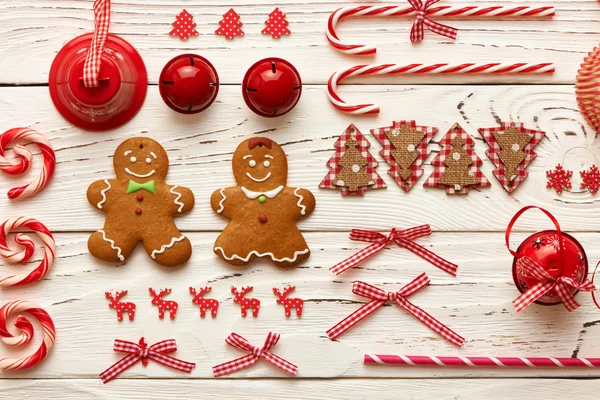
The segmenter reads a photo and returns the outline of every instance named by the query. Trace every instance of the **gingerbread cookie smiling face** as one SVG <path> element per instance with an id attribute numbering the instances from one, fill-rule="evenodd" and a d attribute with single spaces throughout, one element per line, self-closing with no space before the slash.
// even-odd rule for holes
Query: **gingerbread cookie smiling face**
<path id="1" fill-rule="evenodd" d="M 310 251 L 302 235 L 296 225 L 295 221 L 309 215 L 315 208 L 315 199 L 311 192 L 305 189 L 287 187 L 287 159 L 283 150 L 277 143 L 265 138 L 254 138 L 242 142 L 234 153 L 232 162 L 233 172 L 238 186 L 220 189 L 214 192 L 211 198 L 211 206 L 215 212 L 231 220 L 221 235 L 217 238 L 214 248 L 214 252 L 232 265 L 243 265 L 259 257 L 265 257 L 280 265 L 295 265 L 308 258 Z"/>
<path id="2" fill-rule="evenodd" d="M 169 165 L 167 153 L 159 143 L 149 138 L 139 137 L 126 140 L 115 151 L 113 163 L 117 179 L 106 179 L 95 182 L 89 187 L 87 193 L 88 201 L 96 208 L 107 213 L 104 228 L 91 235 L 87 245 L 91 254 L 102 260 L 112 262 L 125 261 L 132 253 L 138 242 L 142 241 L 147 252 L 154 261 L 165 266 L 175 266 L 185 262 L 191 257 L 191 245 L 188 239 L 178 230 L 173 221 L 173 216 L 190 210 L 194 205 L 194 197 L 190 189 L 178 186 L 166 185 L 165 180 Z"/>

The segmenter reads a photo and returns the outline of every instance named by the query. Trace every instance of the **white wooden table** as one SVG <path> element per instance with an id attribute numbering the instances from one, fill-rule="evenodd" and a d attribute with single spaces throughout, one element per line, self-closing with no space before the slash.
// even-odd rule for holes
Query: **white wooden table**
<path id="1" fill-rule="evenodd" d="M 575 74 L 585 54 L 600 42 L 600 4 L 593 0 L 531 0 L 524 4 L 552 4 L 558 9 L 555 19 L 529 22 L 457 20 L 447 22 L 461 30 L 455 43 L 427 32 L 425 42 L 415 46 L 408 41 L 411 23 L 406 19 L 372 19 L 342 23 L 339 31 L 344 38 L 379 44 L 376 58 L 346 57 L 330 48 L 323 34 L 329 14 L 347 2 L 314 0 L 205 2 L 200 0 L 113 0 L 111 31 L 127 39 L 139 50 L 147 66 L 150 82 L 146 103 L 136 118 L 120 129 L 103 133 L 84 132 L 62 120 L 50 101 L 47 85 L 49 67 L 56 53 L 67 41 L 93 29 L 92 0 L 1 0 L 0 5 L 0 130 L 29 125 L 49 136 L 59 158 L 54 180 L 41 194 L 23 202 L 9 202 L 4 195 L 9 189 L 32 178 L 39 169 L 22 178 L 0 178 L 0 219 L 23 215 L 38 218 L 56 234 L 58 260 L 44 282 L 0 292 L 0 303 L 21 298 L 37 302 L 53 316 L 59 336 L 54 351 L 39 368 L 16 374 L 0 374 L 0 397 L 43 399 L 252 398 L 336 399 L 376 397 L 381 398 L 562 398 L 572 393 L 588 399 L 600 389 L 600 382 L 572 377 L 600 378 L 600 372 L 588 369 L 450 369 L 374 367 L 362 365 L 363 353 L 446 355 L 600 356 L 600 314 L 587 294 L 578 295 L 584 306 L 570 314 L 561 307 L 533 306 L 517 315 L 510 302 L 517 294 L 511 278 L 511 258 L 503 243 L 503 233 L 511 216 L 525 204 L 547 207 L 585 247 L 592 267 L 600 258 L 600 197 L 576 190 L 559 196 L 545 188 L 545 171 L 555 166 L 569 148 L 584 146 L 600 157 L 600 140 L 578 111 L 574 91 Z M 192 212 L 176 221 L 194 243 L 193 259 L 182 269 L 163 269 L 152 263 L 141 248 L 123 265 L 106 265 L 87 254 L 86 238 L 103 224 L 104 216 L 88 204 L 85 193 L 91 181 L 113 177 L 112 153 L 125 138 L 142 135 L 155 138 L 168 150 L 172 166 L 167 181 L 192 188 L 198 201 Z M 230 170 L 232 153 L 240 140 L 262 134 L 282 144 L 290 160 L 289 185 L 312 189 L 318 201 L 315 213 L 300 225 L 313 252 L 307 263 L 293 270 L 281 270 L 264 261 L 245 268 L 230 267 L 214 255 L 210 247 L 226 222 L 212 212 L 208 200 L 213 189 L 235 183 Z M 411 119 L 440 129 L 435 142 L 457 121 L 476 139 L 476 153 L 484 160 L 483 171 L 492 182 L 492 188 L 454 197 L 420 186 L 432 169 L 429 157 L 421 183 L 406 195 L 391 179 L 369 129 L 389 125 L 392 120 Z M 379 102 L 381 115 L 361 118 L 340 114 L 327 102 L 324 85 L 332 72 L 352 65 L 373 62 L 556 62 L 557 72 L 551 77 L 387 77 L 374 80 L 363 79 L 340 89 L 346 98 Z M 351 282 L 357 278 L 394 289 L 425 270 L 433 280 L 430 287 L 414 295 L 414 301 L 467 338 L 463 350 L 452 347 L 406 313 L 388 306 L 334 342 L 324 332 L 364 301 L 351 293 Z M 363 198 L 342 198 L 339 192 L 318 189 L 336 138 L 350 123 L 355 123 L 372 143 L 372 153 L 381 163 L 378 170 L 389 188 L 370 192 Z M 156 84 L 161 69 L 169 59 L 186 51 L 207 57 L 217 69 L 222 83 L 216 103 L 197 116 L 181 116 L 169 110 L 160 98 Z M 305 83 L 302 98 L 295 110 L 282 118 L 262 119 L 246 109 L 239 84 L 251 63 L 268 55 L 289 59 L 299 70 Z M 547 132 L 529 169 L 530 177 L 510 196 L 495 179 L 477 128 L 494 126 L 501 121 L 518 121 Z M 361 267 L 334 278 L 326 269 L 364 246 L 348 240 L 349 229 L 357 227 L 381 230 L 430 223 L 435 233 L 418 242 L 460 265 L 458 277 L 453 278 L 405 250 L 390 247 Z M 111 350 L 115 337 L 136 341 L 143 335 L 151 342 L 175 337 L 180 358 L 198 363 L 190 376 L 151 363 L 147 368 L 137 365 L 106 386 L 96 376 L 120 357 Z M 276 352 L 301 367 L 295 380 L 264 362 L 224 379 L 211 379 L 211 366 L 243 354 L 225 344 L 224 339 L 233 330 L 259 345 L 270 329 L 283 335 Z M 295 295 L 306 300 L 303 318 L 285 318 L 270 289 L 289 283 L 297 286 Z M 170 287 L 181 308 L 175 321 L 160 320 L 147 292 L 149 287 Z M 252 285 L 263 304 L 258 318 L 243 318 L 229 291 L 230 286 Z M 103 292 L 129 289 L 128 299 L 139 306 L 135 321 L 118 323 Z M 201 319 L 187 288 L 213 285 L 212 296 L 222 301 L 218 317 Z M 268 15 L 277 5 L 287 14 L 293 34 L 278 41 L 259 34 Z M 241 15 L 246 36 L 229 41 L 212 33 L 230 5 Z M 185 42 L 168 35 L 174 16 L 184 8 L 194 15 L 200 35 Z M 515 246 L 530 233 L 551 226 L 542 215 L 532 212 L 519 225 Z M 575 151 L 564 162 L 574 172 L 574 187 L 579 187 L 579 172 L 595 161 L 590 152 Z M 496 2 L 448 0 L 444 3 L 490 5 Z M 23 354 L 0 346 L 0 356 Z M 515 0 L 504 0 L 502 4 L 523 4 Z M 1 263 L 3 273 L 14 268 Z"/>

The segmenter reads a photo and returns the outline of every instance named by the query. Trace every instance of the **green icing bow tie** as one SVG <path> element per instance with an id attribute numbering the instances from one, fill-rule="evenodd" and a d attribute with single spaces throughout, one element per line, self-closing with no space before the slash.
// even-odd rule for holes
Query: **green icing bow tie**
<path id="1" fill-rule="evenodd" d="M 130 193 L 134 193 L 140 190 L 145 190 L 150 193 L 155 194 L 155 181 L 153 180 L 143 183 L 139 183 L 132 180 L 130 180 L 128 186 L 127 191 L 128 195 Z"/>

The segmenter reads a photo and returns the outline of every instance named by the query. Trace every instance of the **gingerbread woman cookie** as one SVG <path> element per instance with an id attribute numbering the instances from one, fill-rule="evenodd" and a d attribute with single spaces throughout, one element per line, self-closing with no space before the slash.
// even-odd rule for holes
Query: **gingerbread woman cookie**
<path id="1" fill-rule="evenodd" d="M 112 262 L 125 261 L 133 252 L 138 242 L 142 241 L 146 251 L 158 264 L 166 266 L 175 266 L 186 262 L 191 256 L 192 248 L 189 239 L 180 233 L 173 220 L 173 216 L 191 210 L 194 205 L 194 197 L 191 190 L 184 187 L 167 185 L 164 181 L 170 165 L 166 151 L 158 142 L 146 137 L 135 137 L 127 140 L 118 146 L 114 155 L 113 162 L 117 179 L 105 179 L 94 182 L 87 190 L 88 201 L 95 207 L 107 214 L 104 228 L 92 234 L 88 241 L 88 247 L 91 254 L 102 260 Z"/>
<path id="2" fill-rule="evenodd" d="M 310 251 L 301 233 L 294 222 L 311 214 L 315 206 L 315 199 L 312 193 L 306 189 L 286 187 L 288 170 L 287 159 L 283 149 L 276 143 L 266 138 L 254 138 L 242 142 L 233 154 L 232 169 L 238 186 L 216 190 L 211 197 L 211 206 L 215 212 L 231 220 L 214 244 L 214 252 L 230 264 L 241 265 L 248 263 L 258 257 L 266 257 L 276 264 L 283 266 L 296 265 L 309 257 Z"/>

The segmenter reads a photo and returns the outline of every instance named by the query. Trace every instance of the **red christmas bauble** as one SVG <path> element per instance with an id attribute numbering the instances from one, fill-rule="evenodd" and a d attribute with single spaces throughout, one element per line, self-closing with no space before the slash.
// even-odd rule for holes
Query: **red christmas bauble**
<path id="1" fill-rule="evenodd" d="M 136 115 L 144 102 L 148 85 L 147 72 L 141 56 L 128 42 L 116 35 L 108 34 L 104 50 L 101 55 L 101 64 L 99 74 L 99 87 L 88 88 L 83 85 L 83 69 L 93 35 L 89 33 L 78 37 L 70 41 L 59 51 L 52 64 L 49 76 L 49 89 L 52 100 L 59 113 L 73 125 L 88 130 L 97 131 L 114 129 L 124 124 Z"/>
<path id="2" fill-rule="evenodd" d="M 563 249 L 562 250 L 562 264 L 559 249 L 559 233 L 555 230 L 545 230 L 529 236 L 517 249 L 512 268 L 514 282 L 518 289 L 522 293 L 539 283 L 537 279 L 529 275 L 528 271 L 516 265 L 519 257 L 526 256 L 538 261 L 548 273 L 554 277 L 562 276 L 572 278 L 576 283 L 581 283 L 588 277 L 588 261 L 584 250 L 580 243 L 569 234 L 561 232 Z M 551 305 L 560 303 L 560 300 L 553 289 L 537 300 L 537 304 Z M 577 293 L 578 289 L 570 288 L 573 294 Z"/>
<path id="3" fill-rule="evenodd" d="M 219 88 L 219 80 L 217 72 L 213 65 L 206 58 L 193 54 L 182 54 L 169 61 L 162 70 L 159 80 L 159 90 L 164 102 L 173 110 L 185 114 L 193 114 L 201 112 L 207 108 L 213 103 L 217 96 Z"/>
<path id="4" fill-rule="evenodd" d="M 302 92 L 302 84 L 300 76 L 295 67 L 287 61 L 279 58 L 267 58 L 257 62 L 249 68 L 244 78 L 242 86 L 243 96 L 246 103 L 251 110 L 257 114 L 264 117 L 275 117 L 280 116 L 292 110 L 299 100 Z"/>

